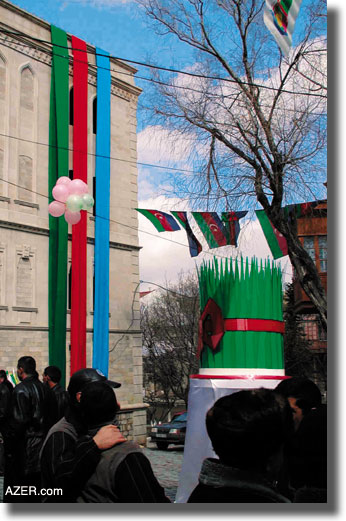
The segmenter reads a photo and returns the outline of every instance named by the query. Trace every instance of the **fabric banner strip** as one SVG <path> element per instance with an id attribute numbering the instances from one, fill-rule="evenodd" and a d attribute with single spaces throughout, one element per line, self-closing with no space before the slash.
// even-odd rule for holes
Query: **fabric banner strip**
<path id="1" fill-rule="evenodd" d="M 52 64 L 49 129 L 49 164 L 48 191 L 51 203 L 52 198 L 52 190 L 59 176 L 68 176 L 69 120 L 69 60 L 67 44 L 67 36 L 65 32 L 55 26 L 51 26 L 52 50 Z M 66 372 L 66 318 L 67 296 L 67 259 L 68 227 L 64 218 L 59 219 L 49 216 L 49 296 L 48 300 L 49 326 L 49 364 L 58 366 L 62 372 L 61 385 L 65 386 Z"/>
<path id="2" fill-rule="evenodd" d="M 87 213 L 82 210 L 80 222 L 72 226 L 72 252 L 71 315 L 71 375 L 76 371 L 86 367 L 86 307 L 87 293 L 86 289 L 87 267 Z M 88 129 L 87 125 L 88 93 L 88 68 L 86 43 L 72 35 L 73 61 L 73 178 L 82 180 L 87 184 L 87 147 Z"/>
<path id="3" fill-rule="evenodd" d="M 95 280 L 93 358 L 92 364 L 94 368 L 101 370 L 103 374 L 108 375 L 109 355 L 109 239 L 110 233 L 109 229 L 110 223 L 110 144 L 111 80 L 109 55 L 100 48 L 96 48 L 97 80 L 97 121 L 96 144 L 96 196 L 95 245 Z"/>

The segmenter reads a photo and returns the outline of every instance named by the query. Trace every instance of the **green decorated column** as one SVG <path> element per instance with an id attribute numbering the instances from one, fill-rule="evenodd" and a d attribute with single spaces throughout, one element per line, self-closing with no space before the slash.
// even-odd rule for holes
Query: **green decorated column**
<path id="1" fill-rule="evenodd" d="M 201 314 L 198 352 L 201 370 L 210 369 L 251 369 L 254 373 L 266 370 L 283 374 L 284 370 L 283 341 L 284 326 L 282 305 L 283 301 L 281 271 L 268 261 L 263 264 L 252 258 L 251 262 L 247 259 L 219 261 L 215 259 L 202 265 L 199 270 L 199 279 Z"/>

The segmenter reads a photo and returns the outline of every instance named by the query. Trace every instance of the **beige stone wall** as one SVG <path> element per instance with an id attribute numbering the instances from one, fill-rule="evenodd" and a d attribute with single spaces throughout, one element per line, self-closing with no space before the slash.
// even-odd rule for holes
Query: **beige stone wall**
<path id="1" fill-rule="evenodd" d="M 0 47 L 0 135 L 0 154 L 0 366 L 12 370 L 20 356 L 28 353 L 36 358 L 39 374 L 48 363 L 48 155 L 51 66 L 50 46 L 19 37 L 4 35 Z M 137 205 L 136 131 L 136 107 L 140 91 L 134 84 L 134 68 L 112 59 L 111 114 L 110 280 L 109 334 L 110 364 L 109 377 L 121 382 L 122 386 L 117 394 L 121 402 L 127 407 L 138 406 L 128 413 L 134 437 L 142 440 L 144 431 L 142 419 L 146 415 L 137 404 L 142 404 L 142 356 L 139 320 L 139 275 L 138 218 L 134 209 Z M 0 26 L 12 31 L 18 31 L 50 42 L 50 26 L 45 22 L 5 1 L 0 0 Z M 89 215 L 88 221 L 87 272 L 87 360 L 90 367 L 92 358 L 94 233 L 95 220 Z M 96 92 L 96 76 L 95 57 L 89 52 L 88 101 L 88 185 L 91 192 L 95 168 L 95 136 L 92 130 L 92 110 Z M 69 375 L 70 314 L 67 318 L 67 379 Z M 70 86 L 73 82 L 72 61 L 70 67 Z M 69 263 L 71 260 L 71 242 L 69 242 Z M 70 127 L 71 149 L 73 127 Z M 72 170 L 72 153 L 70 153 L 70 167 Z"/>

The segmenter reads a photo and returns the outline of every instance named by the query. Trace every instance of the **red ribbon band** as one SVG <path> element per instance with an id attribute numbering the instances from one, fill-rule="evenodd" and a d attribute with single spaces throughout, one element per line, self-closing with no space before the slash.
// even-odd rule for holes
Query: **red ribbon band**
<path id="1" fill-rule="evenodd" d="M 224 319 L 220 308 L 213 299 L 208 299 L 205 307 L 201 315 L 199 323 L 199 336 L 197 354 L 198 359 L 205 343 L 213 350 L 216 349 L 226 331 L 244 331 L 267 332 L 283 334 L 285 330 L 285 326 L 284 322 L 278 320 L 264 319 L 228 318 Z"/>
<path id="2" fill-rule="evenodd" d="M 276 320 L 266 319 L 241 319 L 224 319 L 224 331 L 244 331 L 267 332 L 272 332 L 284 334 L 285 328 L 284 322 Z"/>

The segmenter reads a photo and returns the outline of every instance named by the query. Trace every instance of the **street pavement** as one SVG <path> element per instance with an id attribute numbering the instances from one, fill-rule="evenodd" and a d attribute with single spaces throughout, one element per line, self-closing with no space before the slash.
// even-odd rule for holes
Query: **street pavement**
<path id="1" fill-rule="evenodd" d="M 145 454 L 148 458 L 150 460 L 153 471 L 160 484 L 164 487 L 167 497 L 169 497 L 172 502 L 174 502 L 178 485 L 180 472 L 182 464 L 184 447 L 180 446 L 169 445 L 168 450 L 161 450 L 157 449 L 156 444 L 151 442 L 148 439 L 147 446 L 144 450 Z"/>

